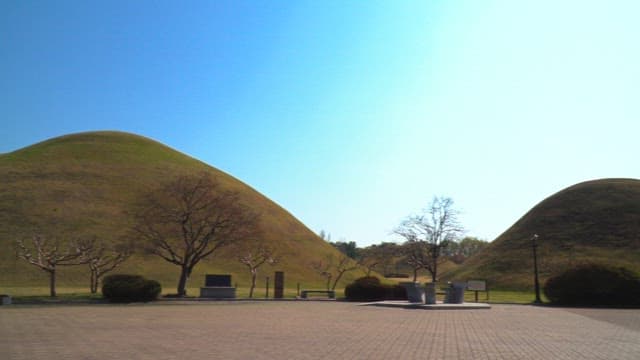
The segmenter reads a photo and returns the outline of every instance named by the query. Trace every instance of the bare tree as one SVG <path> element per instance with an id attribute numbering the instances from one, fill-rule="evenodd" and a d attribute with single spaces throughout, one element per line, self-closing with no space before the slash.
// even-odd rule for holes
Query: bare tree
<path id="1" fill-rule="evenodd" d="M 311 262 L 311 267 L 319 274 L 326 279 L 326 289 L 330 291 L 331 284 L 331 280 L 333 276 L 332 271 L 331 273 L 332 265 L 329 261 L 324 261 L 320 260 L 322 261 Z"/>
<path id="2" fill-rule="evenodd" d="M 451 242 L 456 240 L 464 231 L 457 218 L 458 213 L 453 207 L 453 199 L 442 197 L 434 197 L 432 201 L 422 214 L 409 217 L 401 223 L 399 227 L 394 230 L 395 233 L 405 238 L 410 244 L 414 244 L 416 249 L 423 249 L 424 258 L 422 266 L 431 274 L 433 283 L 437 281 L 437 275 L 438 265 L 442 260 L 440 257 L 443 249 Z"/>
<path id="3" fill-rule="evenodd" d="M 93 245 L 89 251 L 85 252 L 84 256 L 90 269 L 90 289 L 92 294 L 98 293 L 97 291 L 100 279 L 107 273 L 113 270 L 129 258 L 132 254 L 133 246 L 129 243 L 123 241 L 111 246 L 99 241 L 92 239 L 92 243 Z"/>
<path id="4" fill-rule="evenodd" d="M 48 273 L 50 280 L 50 297 L 57 297 L 56 288 L 56 274 L 58 266 L 69 266 L 86 264 L 88 260 L 84 256 L 91 248 L 92 242 L 84 242 L 76 241 L 71 243 L 66 246 L 61 246 L 58 241 L 51 241 L 41 236 L 36 235 L 32 239 L 31 244 L 27 244 L 22 240 L 17 240 L 17 256 L 22 259 Z"/>
<path id="5" fill-rule="evenodd" d="M 263 244 L 253 241 L 254 242 L 249 242 L 244 246 L 244 250 L 241 250 L 242 255 L 238 257 L 238 260 L 248 268 L 251 274 L 251 284 L 249 293 L 249 297 L 252 298 L 256 284 L 258 270 L 262 265 L 267 264 L 272 265 L 278 263 L 280 259 L 271 248 Z"/>
<path id="6" fill-rule="evenodd" d="M 401 250 L 404 256 L 402 260 L 412 269 L 413 277 L 413 281 L 416 282 L 417 281 L 418 271 L 427 267 L 430 261 L 429 254 L 428 244 L 423 241 L 407 241 L 402 245 Z"/>
<path id="7" fill-rule="evenodd" d="M 384 275 L 387 271 L 390 263 L 394 261 L 395 254 L 392 253 L 391 248 L 393 247 L 397 247 L 397 245 L 393 243 L 384 243 L 384 242 L 378 245 L 372 245 L 358 249 L 357 259 L 359 264 L 364 272 L 366 276 L 371 276 L 371 273 L 376 270 L 380 270 Z"/>
<path id="8" fill-rule="evenodd" d="M 381 242 L 383 243 L 371 245 L 360 250 L 360 254 L 366 258 L 370 258 L 377 263 L 375 267 L 379 268 L 384 276 L 397 272 L 397 263 L 397 258 L 401 253 L 401 249 L 398 244 L 390 242 Z"/>
<path id="9" fill-rule="evenodd" d="M 180 267 L 180 275 L 177 287 L 177 296 L 185 296 L 187 282 L 195 266 L 202 260 L 209 257 L 221 248 L 256 235 L 258 215 L 241 203 L 237 192 L 224 190 L 210 174 L 203 173 L 197 176 L 182 176 L 149 193 L 141 200 L 140 209 L 137 215 L 137 223 L 133 230 L 144 239 L 146 251 Z"/>
<path id="10" fill-rule="evenodd" d="M 344 254 L 340 254 L 339 257 L 328 256 L 325 261 L 313 262 L 311 265 L 314 270 L 327 279 L 326 286 L 327 290 L 335 290 L 339 281 L 346 272 L 352 271 L 358 269 L 358 264 Z"/>
<path id="11" fill-rule="evenodd" d="M 367 277 L 371 276 L 371 273 L 379 266 L 381 261 L 376 257 L 372 256 L 369 254 L 365 254 L 361 253 L 358 257 L 358 264 L 362 269 Z"/>

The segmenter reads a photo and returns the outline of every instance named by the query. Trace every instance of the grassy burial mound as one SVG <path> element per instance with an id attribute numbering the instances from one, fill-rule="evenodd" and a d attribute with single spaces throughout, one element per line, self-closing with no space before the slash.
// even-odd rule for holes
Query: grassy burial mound
<path id="1" fill-rule="evenodd" d="M 539 271 L 542 281 L 554 274 L 584 263 L 593 262 L 625 267 L 636 272 L 640 272 L 640 180 L 628 179 L 604 179 L 580 183 L 554 194 L 537 205 L 481 252 L 468 260 L 459 268 L 446 274 L 449 279 L 469 279 L 473 278 L 486 279 L 495 287 L 524 289 L 532 287 L 533 277 L 533 267 L 531 238 L 533 234 L 538 234 Z"/>
<path id="2" fill-rule="evenodd" d="M 204 163 L 147 138 L 120 132 L 90 132 L 59 137 L 0 156 L 0 263 L 0 286 L 47 286 L 46 274 L 16 257 L 15 246 L 16 239 L 28 239 L 37 234 L 52 238 L 67 239 L 93 236 L 106 241 L 116 241 L 130 229 L 133 221 L 132 206 L 142 194 L 177 176 L 207 172 L 215 176 L 223 189 L 237 191 L 242 202 L 260 214 L 259 227 L 261 231 L 260 237 L 280 254 L 282 259 L 276 266 L 261 267 L 261 279 L 277 270 L 285 271 L 287 286 L 295 287 L 296 282 L 320 286 L 325 282 L 309 263 L 323 261 L 329 256 L 338 256 L 337 250 L 321 239 L 285 210 L 241 181 Z M 151 279 L 159 280 L 168 290 L 176 288 L 179 268 L 155 257 L 138 253 L 123 264 L 116 272 L 139 274 Z M 237 260 L 238 254 L 227 249 L 215 254 L 212 260 L 200 263 L 195 269 L 189 284 L 190 288 L 202 286 L 205 273 L 231 273 L 240 286 L 248 286 L 249 272 Z M 89 283 L 89 273 L 84 265 L 59 269 L 58 282 L 60 286 L 81 286 Z M 361 274 L 345 275 L 344 284 Z"/>

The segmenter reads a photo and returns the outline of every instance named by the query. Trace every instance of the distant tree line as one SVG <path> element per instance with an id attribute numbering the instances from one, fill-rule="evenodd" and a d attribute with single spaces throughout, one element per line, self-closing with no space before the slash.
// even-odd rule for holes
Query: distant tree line
<path id="1" fill-rule="evenodd" d="M 374 271 L 389 277 L 398 277 L 410 274 L 415 279 L 423 269 L 423 256 L 425 252 L 417 243 L 406 241 L 401 243 L 389 242 L 383 242 L 363 247 L 357 247 L 356 243 L 352 241 L 346 242 L 340 241 L 329 243 L 346 256 L 358 262 L 367 277 Z M 450 242 L 442 250 L 442 261 L 450 261 L 457 264 L 462 264 L 470 257 L 484 249 L 490 242 L 470 236 L 457 241 Z"/>
<path id="2" fill-rule="evenodd" d="M 342 241 L 332 242 L 328 233 L 323 230 L 319 235 L 344 255 L 356 261 L 367 276 L 372 272 L 376 271 L 388 277 L 395 277 L 406 276 L 409 271 L 414 281 L 416 281 L 420 271 L 425 271 L 430 275 L 433 281 L 437 281 L 439 265 L 447 261 L 460 264 L 470 257 L 479 252 L 488 245 L 487 241 L 468 236 L 460 239 L 464 231 L 457 218 L 458 213 L 453 206 L 453 200 L 445 197 L 435 197 L 421 214 L 408 216 L 393 232 L 406 240 L 402 243 L 384 242 L 360 248 L 352 241 Z"/>

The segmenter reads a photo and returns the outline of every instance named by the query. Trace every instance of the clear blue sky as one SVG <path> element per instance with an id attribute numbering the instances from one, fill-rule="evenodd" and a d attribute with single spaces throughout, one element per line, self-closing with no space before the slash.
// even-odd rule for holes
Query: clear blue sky
<path id="1" fill-rule="evenodd" d="M 640 1 L 264 1 L 254 2 L 232 1 L 5 1 L 0 2 L 0 152 L 9 152 L 51 137 L 89 130 L 122 130 L 150 137 L 234 175 L 283 206 L 316 232 L 324 229 L 336 240 L 356 241 L 360 246 L 394 239 L 388 234 L 405 216 L 419 211 L 436 195 L 453 197 L 469 235 L 493 240 L 540 200 L 576 182 L 605 177 L 640 177 L 638 157 L 640 126 Z"/>

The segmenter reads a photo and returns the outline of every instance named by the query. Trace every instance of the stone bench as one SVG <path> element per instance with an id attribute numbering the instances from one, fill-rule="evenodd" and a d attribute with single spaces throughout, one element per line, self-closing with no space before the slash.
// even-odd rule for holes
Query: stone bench
<path id="1" fill-rule="evenodd" d="M 228 299 L 232 299 L 236 298 L 236 287 L 200 287 L 200 297 L 203 298 Z"/>
<path id="2" fill-rule="evenodd" d="M 236 298 L 236 288 L 231 286 L 231 275 L 226 274 L 222 275 L 216 274 L 206 274 L 205 277 L 205 286 L 200 288 L 200 297 L 203 298 L 228 299 Z"/>
<path id="3" fill-rule="evenodd" d="M 301 297 L 302 299 L 306 299 L 308 298 L 308 294 L 313 293 L 323 294 L 327 295 L 330 299 L 335 299 L 335 291 L 333 290 L 302 290 L 301 293 Z"/>

